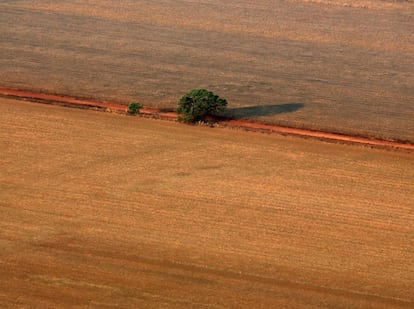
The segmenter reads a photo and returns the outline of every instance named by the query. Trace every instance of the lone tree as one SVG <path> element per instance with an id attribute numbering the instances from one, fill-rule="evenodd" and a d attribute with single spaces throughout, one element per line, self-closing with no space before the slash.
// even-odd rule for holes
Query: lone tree
<path id="1" fill-rule="evenodd" d="M 137 102 L 131 102 L 133 103 L 129 103 L 127 113 L 131 115 L 135 115 L 135 114 L 139 113 L 140 109 L 143 107 L 142 104 L 141 104 Z"/>
<path id="2" fill-rule="evenodd" d="M 193 123 L 204 119 L 206 115 L 210 115 L 222 112 L 226 109 L 227 104 L 227 100 L 221 98 L 210 91 L 205 89 L 195 89 L 184 95 L 179 101 L 177 111 L 179 121 L 183 121 L 187 123 Z"/>

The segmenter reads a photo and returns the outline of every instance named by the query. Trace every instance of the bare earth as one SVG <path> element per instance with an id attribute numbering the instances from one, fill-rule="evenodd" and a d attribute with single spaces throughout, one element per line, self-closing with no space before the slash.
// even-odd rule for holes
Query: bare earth
<path id="1" fill-rule="evenodd" d="M 192 88 L 207 87 L 230 101 L 231 114 L 278 124 L 394 139 L 414 141 L 414 1 L 370 0 L 264 0 L 260 1 L 216 0 L 195 1 L 191 0 L 136 1 L 92 0 L 87 1 L 9 0 L 0 2 L 0 86 L 126 102 L 139 99 L 146 106 L 173 107 L 180 96 Z"/>
<path id="2" fill-rule="evenodd" d="M 400 153 L 231 130 L 184 126 L 176 123 L 0 99 L 0 308 L 368 308 L 414 308 L 414 254 L 414 158 L 412 154 Z"/>

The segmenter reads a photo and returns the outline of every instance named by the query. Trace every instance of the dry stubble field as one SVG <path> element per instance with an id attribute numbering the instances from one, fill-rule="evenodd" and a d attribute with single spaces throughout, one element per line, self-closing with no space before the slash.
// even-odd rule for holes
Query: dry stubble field
<path id="1" fill-rule="evenodd" d="M 229 100 L 233 115 L 258 119 L 279 124 L 395 139 L 414 141 L 414 1 L 370 0 L 263 0 L 259 1 L 235 0 L 164 0 L 160 1 L 68 0 L 9 0 L 0 2 L 0 86 L 19 88 L 126 102 L 137 99 L 147 105 L 162 107 L 173 107 L 178 98 L 190 89 L 201 87 L 209 88 Z"/>
<path id="2" fill-rule="evenodd" d="M 409 154 L 232 130 L 185 126 L 175 123 L 89 111 L 85 111 L 0 99 L 0 308 L 356 308 L 412 308 L 414 304 L 413 288 L 414 276 L 414 157 Z"/>

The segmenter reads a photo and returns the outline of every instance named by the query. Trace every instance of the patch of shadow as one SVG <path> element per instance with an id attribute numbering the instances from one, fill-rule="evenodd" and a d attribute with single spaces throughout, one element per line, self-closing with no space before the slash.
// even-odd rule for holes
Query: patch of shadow
<path id="1" fill-rule="evenodd" d="M 306 105 L 303 103 L 284 103 L 286 104 L 267 105 L 253 106 L 237 108 L 229 109 L 225 112 L 224 116 L 231 118 L 245 118 L 265 116 L 270 116 L 278 114 L 294 112 L 304 107 Z"/>
<path id="2" fill-rule="evenodd" d="M 163 112 L 175 112 L 176 110 L 175 108 L 169 107 L 163 107 L 158 109 L 160 110 L 158 111 Z"/>
<path id="3" fill-rule="evenodd" d="M 177 172 L 179 173 L 175 173 L 174 176 L 181 177 L 191 176 L 191 173 L 183 172 Z"/>

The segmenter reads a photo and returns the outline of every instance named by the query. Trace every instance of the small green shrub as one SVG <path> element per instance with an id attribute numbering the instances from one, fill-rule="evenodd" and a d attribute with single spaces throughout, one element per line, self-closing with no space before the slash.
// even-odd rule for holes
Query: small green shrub
<path id="1" fill-rule="evenodd" d="M 129 103 L 128 108 L 128 114 L 133 115 L 137 114 L 138 112 L 139 114 L 140 109 L 143 107 L 142 104 L 135 102 L 131 102 L 133 103 Z"/>
<path id="2" fill-rule="evenodd" d="M 178 102 L 177 113 L 178 121 L 183 121 L 187 123 L 194 123 L 204 119 L 208 115 L 216 114 L 222 112 L 226 109 L 227 104 L 227 100 L 221 98 L 210 91 L 205 89 L 194 89 L 188 93 L 183 96 Z"/>

